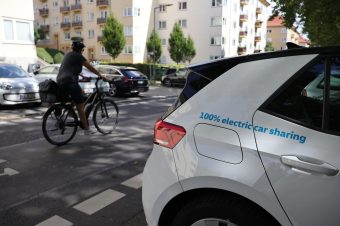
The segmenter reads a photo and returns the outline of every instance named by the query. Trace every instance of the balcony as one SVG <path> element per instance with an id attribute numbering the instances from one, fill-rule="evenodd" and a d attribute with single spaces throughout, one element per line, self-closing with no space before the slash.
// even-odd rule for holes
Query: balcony
<path id="1" fill-rule="evenodd" d="M 97 24 L 105 24 L 107 20 L 107 18 L 97 18 Z"/>
<path id="2" fill-rule="evenodd" d="M 240 20 L 244 22 L 248 20 L 248 15 L 242 14 L 240 16 Z"/>
<path id="3" fill-rule="evenodd" d="M 97 0 L 96 3 L 97 6 L 102 7 L 108 7 L 109 5 L 109 0 Z"/>
<path id="4" fill-rule="evenodd" d="M 261 36 L 260 35 L 256 35 L 255 38 L 255 42 L 261 42 Z"/>
<path id="5" fill-rule="evenodd" d="M 76 22 L 72 22 L 72 27 L 76 28 L 80 28 L 84 25 L 82 25 L 82 21 L 74 21 Z"/>
<path id="6" fill-rule="evenodd" d="M 97 39 L 98 42 L 101 42 L 103 37 L 104 36 L 98 36 Z"/>
<path id="7" fill-rule="evenodd" d="M 71 5 L 71 10 L 74 11 L 81 11 L 82 7 L 80 4 L 74 4 L 76 5 Z"/>
<path id="8" fill-rule="evenodd" d="M 245 47 L 239 46 L 238 49 L 238 54 L 241 55 L 246 54 L 246 47 L 244 46 Z"/>
<path id="9" fill-rule="evenodd" d="M 261 14 L 262 12 L 262 8 L 258 7 L 256 9 L 256 14 Z"/>
<path id="10" fill-rule="evenodd" d="M 39 9 L 39 15 L 43 17 L 47 17 L 49 14 L 49 9 L 45 8 L 41 9 Z"/>
<path id="11" fill-rule="evenodd" d="M 61 26 L 62 29 L 70 29 L 71 27 L 71 23 L 69 22 L 62 22 L 60 26 Z"/>
<path id="12" fill-rule="evenodd" d="M 249 1 L 247 0 L 240 0 L 240 4 L 243 5 L 241 6 L 248 5 Z"/>
<path id="13" fill-rule="evenodd" d="M 40 25 L 40 29 L 45 33 L 48 33 L 50 29 L 50 26 L 48 25 Z"/>
<path id="14" fill-rule="evenodd" d="M 240 37 L 243 38 L 247 36 L 247 31 L 240 31 L 239 34 Z"/>
<path id="15" fill-rule="evenodd" d="M 60 7 L 60 12 L 63 13 L 69 13 L 70 11 L 70 7 L 68 6 L 63 6 L 65 7 Z"/>
<path id="16" fill-rule="evenodd" d="M 262 21 L 258 20 L 256 20 L 255 25 L 256 28 L 261 28 L 262 26 Z"/>

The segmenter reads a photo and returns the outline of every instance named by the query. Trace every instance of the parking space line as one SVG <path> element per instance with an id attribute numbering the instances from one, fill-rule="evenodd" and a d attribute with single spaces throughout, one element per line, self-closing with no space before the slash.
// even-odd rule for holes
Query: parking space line
<path id="1" fill-rule="evenodd" d="M 71 226 L 74 224 L 56 215 L 52 217 L 34 226 Z"/>
<path id="2" fill-rule="evenodd" d="M 73 207 L 74 208 L 80 211 L 89 215 L 91 215 L 96 212 L 100 210 L 118 200 L 125 196 L 125 194 L 116 191 L 111 189 L 109 189 L 93 197 L 78 204 Z"/>
<path id="3" fill-rule="evenodd" d="M 123 182 L 122 184 L 129 187 L 137 189 L 141 187 L 142 185 L 142 174 L 138 174 L 140 175 L 137 175 Z"/>

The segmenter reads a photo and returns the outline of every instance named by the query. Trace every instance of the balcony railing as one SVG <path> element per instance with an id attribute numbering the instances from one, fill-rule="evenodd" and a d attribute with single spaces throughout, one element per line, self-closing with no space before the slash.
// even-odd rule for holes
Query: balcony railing
<path id="1" fill-rule="evenodd" d="M 60 12 L 63 13 L 68 13 L 70 11 L 70 7 L 68 6 L 62 6 L 64 7 L 60 7 Z"/>
<path id="2" fill-rule="evenodd" d="M 74 4 L 76 5 L 71 5 L 71 10 L 74 11 L 80 11 L 82 9 L 82 5 L 78 4 Z"/>
<path id="3" fill-rule="evenodd" d="M 243 6 L 244 5 L 248 5 L 249 1 L 248 3 L 248 0 L 240 0 L 240 4 Z"/>
<path id="4" fill-rule="evenodd" d="M 102 24 L 106 23 L 107 19 L 108 18 L 97 18 L 97 24 Z"/>
<path id="5" fill-rule="evenodd" d="M 260 35 L 256 35 L 255 38 L 255 42 L 261 42 L 261 36 Z"/>
<path id="6" fill-rule="evenodd" d="M 69 22 L 62 22 L 60 26 L 61 26 L 61 28 L 65 29 L 69 29 L 71 27 L 71 23 Z"/>
<path id="7" fill-rule="evenodd" d="M 238 49 L 238 53 L 239 55 L 247 53 L 246 52 L 246 47 L 244 46 L 239 46 Z"/>
<path id="8" fill-rule="evenodd" d="M 239 34 L 240 37 L 246 37 L 247 35 L 247 31 L 240 31 Z"/>
<path id="9" fill-rule="evenodd" d="M 101 7 L 105 7 L 109 6 L 109 0 L 97 0 L 96 2 L 97 6 Z"/>
<path id="10" fill-rule="evenodd" d="M 255 23 L 255 27 L 257 28 L 261 28 L 262 24 L 262 21 L 257 20 Z"/>
<path id="11" fill-rule="evenodd" d="M 97 39 L 98 42 L 102 41 L 103 36 L 98 36 Z"/>
<path id="12" fill-rule="evenodd" d="M 45 8 L 41 9 L 39 9 L 39 15 L 43 17 L 45 17 L 49 15 L 49 9 Z"/>
<path id="13" fill-rule="evenodd" d="M 72 27 L 73 27 L 77 28 L 78 26 L 78 28 L 81 27 L 82 27 L 82 21 L 74 21 L 76 22 L 72 22 Z"/>
<path id="14" fill-rule="evenodd" d="M 247 21 L 248 19 L 248 15 L 242 14 L 240 16 L 240 20 L 243 21 Z"/>
<path id="15" fill-rule="evenodd" d="M 43 32 L 48 33 L 50 29 L 50 26 L 48 25 L 40 25 L 40 28 Z"/>
<path id="16" fill-rule="evenodd" d="M 262 12 L 262 8 L 258 7 L 256 9 L 256 14 L 261 14 Z"/>

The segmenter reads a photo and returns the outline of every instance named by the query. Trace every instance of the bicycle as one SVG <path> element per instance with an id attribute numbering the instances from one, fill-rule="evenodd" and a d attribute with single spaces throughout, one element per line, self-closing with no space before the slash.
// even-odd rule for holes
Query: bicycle
<path id="1" fill-rule="evenodd" d="M 42 128 L 43 134 L 46 140 L 51 144 L 59 146 L 64 145 L 71 141 L 77 132 L 78 126 L 82 127 L 79 119 L 70 100 L 63 100 L 52 105 L 45 113 L 43 117 Z M 118 124 L 119 112 L 118 107 L 112 98 L 103 96 L 98 87 L 98 83 L 99 79 L 97 77 L 95 84 L 96 88 L 94 92 L 88 96 L 85 102 L 85 110 L 87 120 L 94 108 L 92 117 L 93 123 L 98 131 L 103 134 L 109 134 L 113 132 Z"/>

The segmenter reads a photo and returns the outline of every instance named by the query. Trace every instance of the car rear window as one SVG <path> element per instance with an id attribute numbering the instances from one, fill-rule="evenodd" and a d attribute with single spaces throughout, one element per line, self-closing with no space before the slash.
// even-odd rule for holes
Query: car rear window
<path id="1" fill-rule="evenodd" d="M 123 74 L 128 77 L 131 78 L 136 78 L 144 76 L 145 75 L 141 72 L 136 70 L 122 70 Z"/>
<path id="2" fill-rule="evenodd" d="M 186 83 L 182 91 L 172 106 L 170 106 L 168 110 L 163 114 L 162 119 L 164 119 L 168 116 L 175 110 L 206 86 L 212 81 L 219 77 L 221 75 L 235 66 L 240 63 L 240 59 L 235 58 L 227 60 L 219 61 L 215 61 L 210 63 L 194 66 L 188 67 L 186 72 L 187 78 Z"/>

